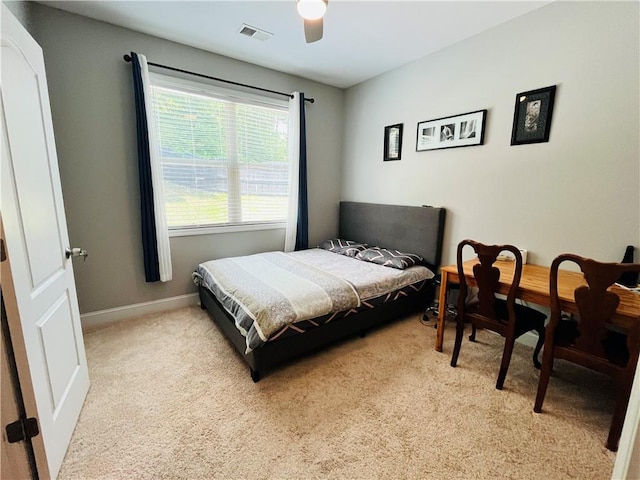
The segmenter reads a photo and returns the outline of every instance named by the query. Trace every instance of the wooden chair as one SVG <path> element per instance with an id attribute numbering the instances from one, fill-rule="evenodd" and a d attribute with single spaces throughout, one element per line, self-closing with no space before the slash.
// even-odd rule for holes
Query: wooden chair
<path id="1" fill-rule="evenodd" d="M 459 243 L 457 250 L 457 264 L 460 287 L 455 343 L 451 363 L 451 367 L 456 367 L 461 346 L 465 323 L 472 323 L 472 333 L 469 339 L 475 341 L 476 328 L 481 327 L 495 332 L 506 338 L 496 388 L 502 390 L 509 365 L 515 341 L 521 335 L 532 330 L 537 331 L 539 338 L 533 354 L 533 362 L 537 369 L 541 367 L 537 357 L 543 344 L 546 315 L 534 309 L 516 303 L 516 295 L 522 272 L 522 259 L 520 251 L 512 245 L 487 245 L 471 240 L 465 240 Z M 499 287 L 500 271 L 494 264 L 501 252 L 510 252 L 513 256 L 513 278 L 505 300 L 495 297 Z M 477 300 L 468 302 L 466 297 L 469 290 L 463 269 L 463 250 L 466 245 L 472 247 L 480 262 L 473 267 L 474 278 L 478 288 Z"/>
<path id="2" fill-rule="evenodd" d="M 619 287 L 609 288 L 626 272 L 640 272 L 640 264 L 604 263 L 570 254 L 564 254 L 557 257 L 552 264 L 550 274 L 550 290 L 551 312 L 550 321 L 547 327 L 544 345 L 543 361 L 534 409 L 537 414 L 541 412 L 555 357 L 561 358 L 608 375 L 613 377 L 616 384 L 616 404 L 606 446 L 609 450 L 616 451 L 622 429 L 640 349 L 640 310 L 637 319 L 629 324 L 622 332 L 612 330 L 611 320 L 621 300 L 614 290 Z M 575 262 L 583 272 L 587 284 L 575 289 L 574 296 L 579 313 L 574 321 L 561 320 L 561 308 L 558 291 L 558 268 L 565 261 Z"/>

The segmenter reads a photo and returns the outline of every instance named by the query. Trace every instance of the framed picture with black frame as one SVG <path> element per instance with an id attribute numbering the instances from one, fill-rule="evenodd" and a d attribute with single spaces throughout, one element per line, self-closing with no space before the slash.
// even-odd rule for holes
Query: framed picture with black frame
<path id="1" fill-rule="evenodd" d="M 424 121 L 417 124 L 416 152 L 430 150 L 461 147 L 480 145 L 484 144 L 484 135 L 486 122 L 487 110 L 486 109 L 453 116 Z"/>
<path id="2" fill-rule="evenodd" d="M 556 86 L 555 85 L 544 88 L 518 93 L 515 100 L 514 116 L 513 123 L 511 145 L 516 145 L 547 142 L 549 141 L 550 128 L 555 96 Z"/>
<path id="3" fill-rule="evenodd" d="M 401 160 L 403 124 L 396 124 L 394 125 L 386 126 L 384 130 L 384 148 L 383 161 Z"/>

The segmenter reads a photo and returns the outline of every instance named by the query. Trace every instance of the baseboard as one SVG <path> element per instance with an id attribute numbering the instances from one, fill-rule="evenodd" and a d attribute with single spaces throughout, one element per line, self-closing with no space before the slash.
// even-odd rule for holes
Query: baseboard
<path id="1" fill-rule="evenodd" d="M 517 338 L 516 341 L 518 343 L 529 347 L 533 349 L 536 345 L 538 340 L 538 335 L 532 331 L 529 331 Z M 499 335 L 498 333 L 490 330 L 485 330 L 495 335 Z"/>
<path id="2" fill-rule="evenodd" d="M 119 307 L 81 314 L 82 331 L 87 331 L 99 326 L 122 320 L 136 317 L 144 315 L 198 304 L 199 299 L 197 293 L 194 293 L 147 302 Z"/>
<path id="3" fill-rule="evenodd" d="M 536 345 L 538 340 L 538 334 L 531 331 L 529 331 L 522 335 L 516 340 L 517 342 L 525 345 L 534 349 Z"/>

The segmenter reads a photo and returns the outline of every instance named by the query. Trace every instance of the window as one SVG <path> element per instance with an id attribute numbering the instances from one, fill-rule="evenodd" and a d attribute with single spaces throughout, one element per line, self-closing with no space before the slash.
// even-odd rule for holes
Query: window
<path id="1" fill-rule="evenodd" d="M 289 186 L 288 135 L 288 102 L 266 98 L 151 73 L 151 93 L 156 127 L 155 138 L 162 168 L 165 203 L 168 226 L 172 234 L 194 233 L 194 228 L 203 233 L 206 227 L 220 227 L 248 229 L 283 227 L 287 217 Z"/>

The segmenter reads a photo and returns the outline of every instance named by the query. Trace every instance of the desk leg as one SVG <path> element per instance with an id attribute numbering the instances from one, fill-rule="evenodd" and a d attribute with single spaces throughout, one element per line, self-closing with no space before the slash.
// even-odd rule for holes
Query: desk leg
<path id="1" fill-rule="evenodd" d="M 447 307 L 446 299 L 447 293 L 448 276 L 447 272 L 441 271 L 441 280 L 439 296 L 438 311 L 437 328 L 435 350 L 442 353 L 444 331 Z"/>

